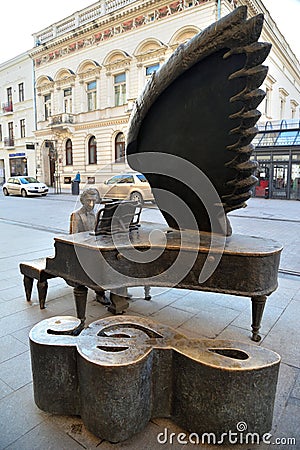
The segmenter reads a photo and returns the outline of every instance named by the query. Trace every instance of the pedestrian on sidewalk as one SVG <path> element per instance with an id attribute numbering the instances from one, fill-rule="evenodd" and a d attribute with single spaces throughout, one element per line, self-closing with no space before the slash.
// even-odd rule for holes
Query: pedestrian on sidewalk
<path id="1" fill-rule="evenodd" d="M 81 182 L 81 178 L 79 170 L 75 176 L 74 180 L 72 181 L 76 181 L 80 183 Z"/>

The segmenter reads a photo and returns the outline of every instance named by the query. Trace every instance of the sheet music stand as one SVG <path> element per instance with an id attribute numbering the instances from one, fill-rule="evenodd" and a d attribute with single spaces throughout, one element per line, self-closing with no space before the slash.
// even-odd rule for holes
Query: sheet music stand
<path id="1" fill-rule="evenodd" d="M 96 217 L 95 227 L 94 231 L 90 232 L 91 235 L 109 235 L 124 232 L 128 232 L 139 227 L 139 224 L 142 207 L 138 202 L 130 201 L 116 201 L 104 204 L 104 207 L 99 210 Z"/>

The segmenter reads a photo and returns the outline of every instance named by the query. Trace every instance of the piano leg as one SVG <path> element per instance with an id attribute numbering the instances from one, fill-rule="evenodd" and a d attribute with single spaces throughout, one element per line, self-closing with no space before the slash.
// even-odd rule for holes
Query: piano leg
<path id="1" fill-rule="evenodd" d="M 125 312 L 129 306 L 129 304 L 127 300 L 128 296 L 127 287 L 123 288 L 114 289 L 114 292 L 110 292 L 110 298 L 111 304 L 108 308 L 108 311 L 114 314 L 121 314 Z"/>
<path id="2" fill-rule="evenodd" d="M 44 309 L 45 307 L 45 302 L 47 295 L 48 288 L 48 284 L 47 280 L 42 282 L 40 281 L 37 282 L 37 286 L 38 294 L 40 309 Z"/>
<path id="3" fill-rule="evenodd" d="M 87 297 L 88 289 L 84 286 L 80 285 L 75 287 L 74 287 L 73 291 L 76 307 L 77 317 L 81 320 L 81 324 L 84 325 L 86 318 L 86 311 Z"/>
<path id="4" fill-rule="evenodd" d="M 31 297 L 33 285 L 33 278 L 29 277 L 25 275 L 24 274 L 23 282 L 25 290 L 26 298 L 27 301 L 31 301 Z"/>
<path id="5" fill-rule="evenodd" d="M 150 289 L 152 288 L 149 286 L 144 286 L 144 299 L 147 300 L 151 300 Z"/>
<path id="6" fill-rule="evenodd" d="M 261 336 L 258 333 L 261 325 L 261 321 L 263 314 L 264 309 L 267 296 L 263 295 L 261 296 L 255 296 L 251 298 L 252 302 L 252 335 L 251 339 L 256 342 L 258 342 L 261 340 Z"/>

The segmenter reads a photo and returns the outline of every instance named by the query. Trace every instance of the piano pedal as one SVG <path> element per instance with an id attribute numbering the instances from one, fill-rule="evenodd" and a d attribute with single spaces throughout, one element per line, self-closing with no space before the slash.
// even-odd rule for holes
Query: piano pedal
<path id="1" fill-rule="evenodd" d="M 111 305 L 111 303 L 110 299 L 106 296 L 104 290 L 102 295 L 102 293 L 96 293 L 95 301 L 102 304 L 102 305 L 106 306 Z"/>
<path id="2" fill-rule="evenodd" d="M 128 292 L 123 289 L 119 289 L 115 291 L 121 291 L 119 292 L 110 292 L 110 299 L 111 303 L 108 308 L 108 311 L 115 315 L 120 314 L 122 314 L 127 311 L 128 307 L 129 307 L 128 298 Z M 122 295 L 123 291 L 125 295 Z"/>

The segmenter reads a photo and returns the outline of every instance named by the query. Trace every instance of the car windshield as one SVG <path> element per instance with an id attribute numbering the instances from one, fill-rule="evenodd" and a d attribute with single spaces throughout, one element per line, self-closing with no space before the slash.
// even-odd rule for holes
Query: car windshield
<path id="1" fill-rule="evenodd" d="M 38 183 L 38 182 L 35 178 L 31 177 L 23 177 L 21 178 L 20 179 L 21 183 L 24 184 L 34 183 Z"/>

